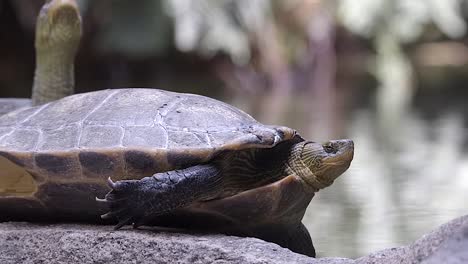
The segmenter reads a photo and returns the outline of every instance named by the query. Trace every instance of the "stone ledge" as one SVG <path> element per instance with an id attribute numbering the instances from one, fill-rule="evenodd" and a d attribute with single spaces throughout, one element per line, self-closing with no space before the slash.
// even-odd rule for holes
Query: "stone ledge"
<path id="1" fill-rule="evenodd" d="M 468 229 L 468 214 L 444 224 L 407 246 L 394 248 L 385 249 L 357 259 L 356 262 L 366 264 L 381 264 L 420 263 L 426 260 L 428 261 L 438 254 L 441 260 L 466 255 L 468 250 L 468 235 L 464 236 L 462 234 L 464 229 Z M 465 240 L 460 240 L 456 247 L 451 247 L 450 250 L 443 250 L 444 245 L 455 238 L 455 240 L 463 238 Z M 468 263 L 468 261 L 458 261 L 454 260 L 451 262 L 444 261 L 439 263 L 450 264 L 448 263 L 457 264 Z M 461 244 L 465 245 L 465 250 L 462 250 Z"/>
<path id="2" fill-rule="evenodd" d="M 51 225 L 14 222 L 6 223 L 0 223 L 0 264 L 17 263 L 154 263 L 305 263 L 336 264 L 359 263 L 369 264 L 416 263 L 450 263 L 457 264 L 468 263 L 468 215 L 453 220 L 429 233 L 407 246 L 382 250 L 354 260 L 345 258 L 320 258 L 316 259 L 294 253 L 277 245 L 253 238 L 243 238 L 218 234 L 182 233 L 173 232 L 150 228 L 142 230 L 129 229 L 113 231 L 111 226 L 86 225 L 78 224 L 55 224 Z"/>
<path id="3" fill-rule="evenodd" d="M 153 230 L 125 230 L 113 231 L 111 226 L 103 226 L 67 224 L 44 225 L 12 222 L 0 224 L 0 263 L 133 263 L 313 263 L 352 263 L 351 259 L 331 258 L 322 258 L 318 260 L 294 253 L 277 245 L 253 238 L 242 238 L 217 234 L 190 234 L 167 232 L 157 232 Z"/>

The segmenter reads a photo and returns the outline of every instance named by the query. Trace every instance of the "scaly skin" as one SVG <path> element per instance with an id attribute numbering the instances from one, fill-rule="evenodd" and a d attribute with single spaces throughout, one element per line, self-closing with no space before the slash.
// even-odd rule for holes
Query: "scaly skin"
<path id="1" fill-rule="evenodd" d="M 33 105 L 38 105 L 59 99 L 72 94 L 74 90 L 74 60 L 78 47 L 81 36 L 81 19 L 77 5 L 74 0 L 48 0 L 42 8 L 37 18 L 35 43 L 36 55 L 36 67 L 33 86 L 32 99 Z"/>
<path id="2" fill-rule="evenodd" d="M 113 189 L 102 199 L 96 199 L 109 205 L 110 211 L 101 218 L 116 218 L 119 222 L 114 228 L 118 229 L 127 224 L 133 224 L 135 228 L 155 218 L 186 210 L 202 210 L 214 216 L 223 218 L 229 222 L 223 229 L 229 233 L 237 235 L 251 235 L 287 247 L 296 252 L 310 256 L 315 256 L 315 251 L 310 235 L 301 222 L 304 213 L 315 192 L 332 184 L 335 179 L 348 169 L 353 158 L 354 145 L 352 140 L 333 140 L 323 144 L 310 141 L 291 141 L 283 142 L 270 149 L 250 149 L 220 154 L 210 162 L 182 169 L 158 173 L 140 180 L 125 180 L 114 182 L 109 179 L 109 186 Z M 179 217 L 192 219 L 195 223 L 197 217 L 195 213 L 188 217 Z M 213 227 L 218 224 L 214 218 L 209 220 Z"/>

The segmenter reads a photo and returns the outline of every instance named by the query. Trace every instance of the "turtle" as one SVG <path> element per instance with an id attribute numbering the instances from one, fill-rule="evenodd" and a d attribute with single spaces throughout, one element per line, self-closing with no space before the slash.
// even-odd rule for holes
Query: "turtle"
<path id="1" fill-rule="evenodd" d="M 78 6 L 74 0 L 46 0 L 39 13 L 36 23 L 35 41 L 36 59 L 36 64 L 32 94 L 32 105 L 36 106 L 42 104 L 59 99 L 74 93 L 75 80 L 74 79 L 74 62 L 82 34 L 82 22 Z"/>
<path id="2" fill-rule="evenodd" d="M 155 89 L 131 88 L 127 89 L 111 89 L 73 95 L 43 105 L 10 112 L 0 117 L 0 216 L 5 220 L 82 220 L 98 222 L 99 215 L 104 214 L 103 218 L 114 218 L 118 220 L 117 229 L 128 223 L 134 223 L 135 227 L 152 222 L 156 225 L 185 228 L 207 228 L 233 234 L 258 237 L 310 256 L 315 255 L 310 237 L 301 221 L 307 206 L 317 191 L 328 186 L 350 166 L 354 150 L 353 141 L 348 139 L 327 141 L 323 144 L 304 140 L 293 128 L 263 125 L 244 112 L 228 104 L 200 95 L 178 93 Z M 111 211 L 104 215 L 108 207 Z"/>
<path id="3" fill-rule="evenodd" d="M 13 110 L 25 107 L 35 106 L 59 99 L 74 93 L 75 80 L 74 75 L 74 62 L 82 34 L 82 22 L 78 6 L 74 0 L 46 0 L 39 13 L 36 23 L 35 39 L 36 65 L 31 99 L 21 98 L 0 98 L 0 116 Z"/>
<path id="4" fill-rule="evenodd" d="M 293 129 L 287 127 L 264 125 L 242 111 L 228 104 L 203 96 L 155 89 L 130 88 L 126 89 L 110 89 L 68 96 L 52 102 L 40 101 L 36 106 L 19 109 L 0 116 L 0 221 L 16 220 L 39 221 L 85 221 L 97 223 L 116 223 L 116 229 L 132 223 L 135 228 L 143 225 L 204 230 L 242 236 L 251 236 L 275 243 L 299 253 L 315 257 L 315 250 L 310 235 L 301 221 L 307 207 L 316 192 L 328 186 L 351 165 L 354 149 L 353 141 L 348 139 L 336 140 L 320 143 L 305 140 Z M 36 70 L 35 87 L 44 87 L 39 80 L 70 80 L 62 83 L 62 88 L 73 86 L 73 71 L 62 72 L 54 70 L 62 64 L 74 64 L 71 59 L 53 65 L 46 71 Z M 45 15 L 50 18 L 54 1 L 47 1 Z M 38 62 L 37 68 L 48 69 L 42 64 L 51 62 L 46 56 Z M 70 20 L 64 19 L 48 20 L 57 22 Z"/>
<path id="5" fill-rule="evenodd" d="M 0 98 L 0 116 L 4 114 L 23 107 L 30 107 L 31 105 L 31 100 L 26 98 Z"/>

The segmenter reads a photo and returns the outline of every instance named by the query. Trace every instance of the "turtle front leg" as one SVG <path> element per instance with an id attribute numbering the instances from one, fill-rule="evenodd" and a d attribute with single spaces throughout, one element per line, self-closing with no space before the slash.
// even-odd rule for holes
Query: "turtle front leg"
<path id="1" fill-rule="evenodd" d="M 173 211 L 174 209 L 181 208 L 195 201 L 213 198 L 218 194 L 222 184 L 220 170 L 213 165 L 208 164 L 206 165 L 198 165 L 180 170 L 175 170 L 162 173 L 158 173 L 150 177 L 146 177 L 140 180 L 126 180 L 114 182 L 109 178 L 108 183 L 112 190 L 102 199 L 96 200 L 105 203 L 110 207 L 110 212 L 101 216 L 104 219 L 113 218 L 117 218 L 118 222 L 114 229 L 118 229 L 127 224 L 133 223 L 134 227 L 141 225 L 149 216 L 160 215 Z"/>

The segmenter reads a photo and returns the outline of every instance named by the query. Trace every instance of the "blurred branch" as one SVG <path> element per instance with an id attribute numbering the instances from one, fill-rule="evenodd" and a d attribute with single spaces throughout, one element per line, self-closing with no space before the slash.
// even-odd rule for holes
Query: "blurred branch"
<path id="1" fill-rule="evenodd" d="M 333 131 L 337 131 L 334 124 L 337 120 L 336 83 L 335 84 L 336 72 L 336 53 L 334 45 L 335 43 L 335 26 L 332 17 L 323 6 L 315 15 L 311 17 L 308 28 L 309 50 L 315 54 L 315 58 L 311 53 L 309 60 L 315 64 L 315 67 L 309 67 L 311 72 L 309 93 L 310 98 L 313 103 L 309 104 L 309 133 L 324 139 L 333 135 Z M 317 120 L 320 120 L 320 129 L 316 124 Z"/>
<path id="2" fill-rule="evenodd" d="M 459 42 L 451 41 L 442 41 L 444 42 L 428 43 L 424 43 L 417 46 L 413 52 L 413 57 L 415 61 L 418 65 L 435 67 L 456 66 L 463 66 L 468 64 L 468 47 L 464 44 Z"/>

